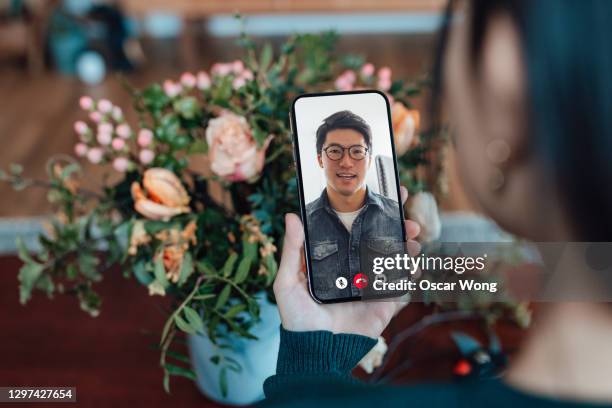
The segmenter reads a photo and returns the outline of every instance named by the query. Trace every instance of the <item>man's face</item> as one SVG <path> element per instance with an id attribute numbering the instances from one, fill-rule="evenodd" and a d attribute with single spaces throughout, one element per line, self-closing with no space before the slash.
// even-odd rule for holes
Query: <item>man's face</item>
<path id="1" fill-rule="evenodd" d="M 338 129 L 328 132 L 323 147 L 323 151 L 318 156 L 319 165 L 324 169 L 328 185 L 340 194 L 348 196 L 354 194 L 364 185 L 367 171 L 370 165 L 371 160 L 369 152 L 362 160 L 356 160 L 350 157 L 348 149 L 350 146 L 357 145 L 367 147 L 365 140 L 362 134 L 355 130 L 351 129 Z M 342 158 L 336 161 L 330 159 L 324 151 L 327 147 L 332 145 L 339 145 L 346 149 Z"/>

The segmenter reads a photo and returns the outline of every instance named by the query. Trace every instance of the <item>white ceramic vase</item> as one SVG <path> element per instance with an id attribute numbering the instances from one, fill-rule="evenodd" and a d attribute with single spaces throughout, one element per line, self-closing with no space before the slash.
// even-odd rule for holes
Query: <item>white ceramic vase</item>
<path id="1" fill-rule="evenodd" d="M 197 377 L 197 385 L 201 392 L 211 399 L 224 404 L 235 405 L 239 406 L 252 404 L 263 399 L 263 384 L 266 378 L 275 373 L 280 339 L 280 318 L 277 306 L 269 302 L 266 298 L 265 293 L 261 292 L 255 296 L 260 306 L 260 314 L 261 320 L 249 331 L 259 339 L 255 340 L 246 339 L 234 334 L 230 334 L 230 343 L 233 348 L 220 350 L 204 335 L 188 335 L 188 342 L 192 364 Z M 242 368 L 239 373 L 227 369 L 227 395 L 223 396 L 220 384 L 220 372 L 223 366 L 212 363 L 211 358 L 219 353 L 238 361 Z"/>

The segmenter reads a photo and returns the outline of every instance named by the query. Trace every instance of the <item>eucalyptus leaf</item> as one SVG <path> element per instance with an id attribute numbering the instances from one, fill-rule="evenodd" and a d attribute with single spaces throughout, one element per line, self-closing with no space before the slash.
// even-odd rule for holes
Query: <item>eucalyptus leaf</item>
<path id="1" fill-rule="evenodd" d="M 174 315 L 174 320 L 178 328 L 184 332 L 188 333 L 189 334 L 196 334 L 196 330 L 188 323 L 181 317 L 178 315 Z"/>
<path id="2" fill-rule="evenodd" d="M 153 235 L 163 230 L 167 229 L 172 226 L 167 222 L 159 221 L 147 220 L 144 224 L 145 231 L 150 235 Z"/>
<path id="3" fill-rule="evenodd" d="M 180 286 L 182 286 L 192 274 L 194 270 L 193 262 L 191 253 L 186 252 L 183 258 L 180 271 L 179 278 L 177 284 Z"/>
<path id="4" fill-rule="evenodd" d="M 173 106 L 174 110 L 178 112 L 183 118 L 188 119 L 192 119 L 196 117 L 200 112 L 200 108 L 197 99 L 191 96 L 186 96 L 188 97 L 183 97 L 174 101 Z"/>
<path id="5" fill-rule="evenodd" d="M 203 333 L 204 331 L 204 326 L 201 318 L 199 314 L 192 308 L 188 306 L 184 306 L 183 311 L 189 324 L 196 332 Z"/>
<path id="6" fill-rule="evenodd" d="M 38 264 L 33 262 L 27 262 L 19 269 L 18 279 L 20 283 L 19 294 L 20 292 L 20 303 L 23 304 L 27 303 L 31 297 L 34 286 L 36 282 L 40 277 L 44 269 L 43 265 Z"/>
<path id="7" fill-rule="evenodd" d="M 239 263 L 234 281 L 237 284 L 244 282 L 247 277 L 251 267 L 252 262 L 251 258 L 247 257 L 243 257 Z"/>
<path id="8" fill-rule="evenodd" d="M 164 367 L 168 372 L 169 374 L 177 376 L 181 376 L 185 377 L 194 381 L 196 380 L 196 375 L 192 370 L 182 367 L 170 363 L 166 363 L 165 362 Z"/>
<path id="9" fill-rule="evenodd" d="M 253 262 L 257 256 L 257 243 L 253 242 L 251 242 L 247 239 L 243 239 L 243 255 L 244 257 L 249 259 Z"/>
<path id="10" fill-rule="evenodd" d="M 241 312 L 247 309 L 247 306 L 244 304 L 239 304 L 232 306 L 224 315 L 225 318 L 230 319 L 234 317 Z"/>
<path id="11" fill-rule="evenodd" d="M 55 289 L 55 286 L 51 278 L 48 274 L 41 274 L 39 279 L 35 281 L 35 288 L 42 291 L 46 293 L 49 298 L 51 298 Z"/>
<path id="12" fill-rule="evenodd" d="M 205 260 L 202 260 L 196 264 L 196 268 L 201 272 L 206 275 L 210 275 L 214 276 L 218 274 L 217 273 L 213 267 Z"/>
<path id="13" fill-rule="evenodd" d="M 270 43 L 266 43 L 264 46 L 260 56 L 259 69 L 261 72 L 265 72 L 268 68 L 272 60 L 273 56 L 273 51 L 272 47 Z"/>
<path id="14" fill-rule="evenodd" d="M 215 305 L 215 309 L 219 310 L 221 308 L 225 305 L 229 298 L 229 296 L 231 292 L 231 284 L 227 284 L 222 290 L 219 295 L 219 296 Z"/>
<path id="15" fill-rule="evenodd" d="M 24 262 L 34 262 L 30 255 L 28 250 L 23 240 L 19 235 L 16 240 L 16 246 L 18 250 L 18 255 L 20 259 Z"/>
<path id="16" fill-rule="evenodd" d="M 100 274 L 97 269 L 99 262 L 98 258 L 90 252 L 82 251 L 79 252 L 77 257 L 78 261 L 79 269 L 82 275 L 94 281 L 98 281 L 102 278 Z"/>
<path id="17" fill-rule="evenodd" d="M 119 225 L 114 231 L 115 238 L 123 253 L 127 256 L 127 253 L 129 245 L 131 232 L 133 223 L 132 220 L 128 220 Z"/>
<path id="18" fill-rule="evenodd" d="M 141 259 L 134 264 L 132 268 L 132 273 L 136 278 L 142 285 L 147 286 L 152 283 L 155 279 L 153 275 L 151 275 L 150 270 L 147 270 L 146 260 Z"/>
<path id="19" fill-rule="evenodd" d="M 234 252 L 228 257 L 222 269 L 222 274 L 224 277 L 228 277 L 232 274 L 234 266 L 238 257 L 238 254 Z"/>
<path id="20" fill-rule="evenodd" d="M 155 261 L 154 268 L 154 274 L 157 281 L 166 289 L 169 285 L 166 275 L 165 267 L 163 261 L 163 257 L 159 255 Z"/>

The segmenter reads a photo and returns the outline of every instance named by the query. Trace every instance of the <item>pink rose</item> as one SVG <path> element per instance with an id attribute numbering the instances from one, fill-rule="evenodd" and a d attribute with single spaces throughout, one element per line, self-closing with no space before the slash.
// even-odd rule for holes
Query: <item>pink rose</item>
<path id="1" fill-rule="evenodd" d="M 233 80 L 232 85 L 234 89 L 238 89 L 242 87 L 246 84 L 246 80 L 244 78 L 240 77 L 237 77 Z"/>
<path id="2" fill-rule="evenodd" d="M 391 88 L 392 83 L 390 79 L 386 78 L 379 78 L 377 86 L 380 90 L 387 91 Z"/>
<path id="3" fill-rule="evenodd" d="M 209 89 L 211 85 L 211 81 L 209 76 L 206 72 L 202 71 L 199 71 L 197 75 L 197 88 L 201 90 Z"/>
<path id="4" fill-rule="evenodd" d="M 77 134 L 81 135 L 86 134 L 89 130 L 89 128 L 85 122 L 81 121 L 78 121 L 74 123 L 74 129 Z"/>
<path id="5" fill-rule="evenodd" d="M 154 152 L 152 150 L 148 149 L 144 149 L 140 151 L 139 155 L 139 159 L 142 164 L 148 164 L 152 162 L 155 156 Z"/>
<path id="6" fill-rule="evenodd" d="M 118 157 L 114 159 L 112 164 L 114 169 L 120 173 L 124 173 L 128 169 L 129 165 L 129 161 L 127 158 L 123 157 Z"/>
<path id="7" fill-rule="evenodd" d="M 352 84 L 344 79 L 343 78 L 339 78 L 335 81 L 335 85 L 336 89 L 343 91 L 349 91 L 353 89 Z"/>
<path id="8" fill-rule="evenodd" d="M 132 133 L 131 129 L 129 125 L 125 123 L 121 123 L 123 124 L 118 125 L 116 129 L 116 134 L 122 138 L 127 139 L 131 137 L 131 133 Z"/>
<path id="9" fill-rule="evenodd" d="M 163 89 L 166 95 L 170 98 L 174 98 L 179 95 L 182 91 L 182 87 L 180 83 L 177 83 L 171 80 L 166 80 L 163 84 Z"/>
<path id="10" fill-rule="evenodd" d="M 107 114 L 111 112 L 113 108 L 113 105 L 109 100 L 105 99 L 101 99 L 98 103 L 98 111 L 103 114 Z"/>
<path id="11" fill-rule="evenodd" d="M 153 133 L 151 130 L 147 129 L 141 129 L 139 132 L 137 140 L 138 145 L 142 147 L 146 147 L 150 145 L 153 139 Z"/>
<path id="12" fill-rule="evenodd" d="M 337 78 L 334 85 L 337 89 L 345 91 L 352 90 L 354 84 L 356 80 L 356 76 L 355 72 L 350 70 L 346 70 Z"/>
<path id="13" fill-rule="evenodd" d="M 373 64 L 371 63 L 365 63 L 361 68 L 361 75 L 364 77 L 370 77 L 374 74 L 375 68 Z"/>
<path id="14" fill-rule="evenodd" d="M 113 132 L 113 128 L 112 124 L 105 122 L 104 123 L 100 123 L 98 126 L 98 133 L 102 133 L 111 134 L 111 136 Z"/>
<path id="15" fill-rule="evenodd" d="M 211 74 L 214 76 L 225 76 L 231 73 L 233 68 L 232 64 L 222 63 L 215 63 L 211 68 Z"/>
<path id="16" fill-rule="evenodd" d="M 82 96 L 79 100 L 79 104 L 81 108 L 82 109 L 88 111 L 92 109 L 93 109 L 94 103 L 93 99 L 91 97 L 87 96 Z"/>
<path id="17" fill-rule="evenodd" d="M 101 122 L 103 117 L 101 113 L 97 111 L 92 111 L 91 113 L 90 111 L 89 117 L 92 121 L 96 123 L 100 123 Z"/>
<path id="18" fill-rule="evenodd" d="M 197 80 L 195 76 L 192 73 L 186 72 L 181 75 L 180 79 L 180 83 L 186 88 L 190 89 L 195 87 Z"/>
<path id="19" fill-rule="evenodd" d="M 239 75 L 243 78 L 247 80 L 253 80 L 254 77 L 252 71 L 248 69 L 246 69 Z"/>
<path id="20" fill-rule="evenodd" d="M 386 79 L 390 80 L 391 78 L 392 72 L 390 68 L 385 66 L 385 67 L 380 68 L 378 72 L 378 77 L 382 79 Z"/>
<path id="21" fill-rule="evenodd" d="M 97 140 L 100 145 L 102 145 L 106 146 L 110 144 L 112 140 L 112 135 L 111 133 L 107 133 L 101 132 L 97 134 Z"/>
<path id="22" fill-rule="evenodd" d="M 124 139 L 118 138 L 114 138 L 116 139 L 113 139 L 111 144 L 113 149 L 117 151 L 123 150 L 126 144 Z"/>
<path id="23" fill-rule="evenodd" d="M 87 155 L 88 151 L 88 146 L 83 143 L 77 143 L 74 147 L 75 154 L 79 157 L 83 157 Z"/>
<path id="24" fill-rule="evenodd" d="M 209 156 L 211 164 L 211 170 L 216 174 L 230 181 L 254 181 L 262 170 L 264 165 L 265 153 L 273 136 L 268 137 L 262 147 L 258 149 L 250 128 L 245 118 L 226 111 L 220 116 L 209 121 L 206 131 L 206 137 L 209 147 Z"/>
<path id="25" fill-rule="evenodd" d="M 95 147 L 90 149 L 87 153 L 87 157 L 90 162 L 94 164 L 96 164 L 100 163 L 103 157 L 103 151 L 101 148 Z"/>
<path id="26" fill-rule="evenodd" d="M 231 65 L 232 68 L 231 68 L 234 74 L 241 74 L 244 69 L 244 65 L 242 61 L 240 60 L 235 60 Z"/>
<path id="27" fill-rule="evenodd" d="M 123 113 L 120 107 L 116 106 L 114 106 L 112 112 L 112 118 L 116 121 L 118 122 L 122 120 L 123 118 Z"/>

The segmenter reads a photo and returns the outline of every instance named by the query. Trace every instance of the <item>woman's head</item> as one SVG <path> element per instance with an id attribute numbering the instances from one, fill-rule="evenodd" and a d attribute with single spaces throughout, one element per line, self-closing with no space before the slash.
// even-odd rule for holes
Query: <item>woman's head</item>
<path id="1" fill-rule="evenodd" d="M 511 232 L 536 240 L 570 239 L 596 241 L 607 241 L 612 227 L 612 75 L 612 24 L 612 1 L 538 0 L 471 0 L 450 5 L 441 39 L 436 67 L 435 101 L 444 95 L 461 173 L 469 193 L 486 213 Z"/>

